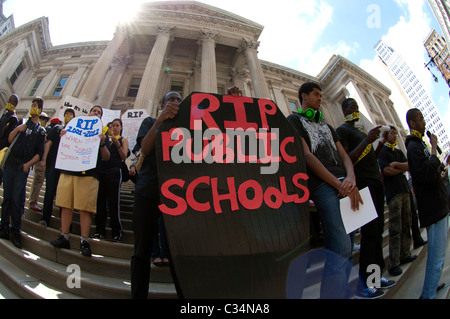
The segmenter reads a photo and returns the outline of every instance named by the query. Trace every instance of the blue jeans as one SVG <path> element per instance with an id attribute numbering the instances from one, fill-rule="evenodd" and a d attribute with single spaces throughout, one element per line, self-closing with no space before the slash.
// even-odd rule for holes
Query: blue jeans
<path id="1" fill-rule="evenodd" d="M 350 294 L 348 281 L 352 265 L 351 261 L 351 257 L 353 245 L 353 235 L 347 234 L 342 220 L 340 209 L 340 203 L 337 190 L 328 184 L 324 184 L 312 193 L 311 198 L 314 202 L 321 219 L 324 234 L 325 248 L 327 251 L 327 256 L 324 267 L 323 278 L 321 285 L 321 298 L 328 299 L 339 299 L 348 298 Z"/>
<path id="2" fill-rule="evenodd" d="M 25 190 L 28 174 L 23 171 L 23 164 L 17 165 L 12 165 L 7 162 L 3 172 L 3 182 L 4 194 L 3 192 L 4 199 L 2 204 L 1 223 L 3 230 L 9 231 L 10 227 L 13 232 L 20 232 L 21 226 L 21 218 L 24 212 L 25 196 Z M 10 225 L 10 219 L 11 221 L 11 228 Z"/>
<path id="3" fill-rule="evenodd" d="M 443 269 L 448 241 L 448 234 L 449 228 L 448 217 L 447 217 L 427 227 L 428 247 L 426 269 L 424 285 L 422 292 L 422 299 L 434 299 L 436 296 L 436 292 Z"/>

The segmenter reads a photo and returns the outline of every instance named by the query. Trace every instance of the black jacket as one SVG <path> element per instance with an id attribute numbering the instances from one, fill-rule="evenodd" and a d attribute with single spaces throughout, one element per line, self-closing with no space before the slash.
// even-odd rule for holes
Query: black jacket
<path id="1" fill-rule="evenodd" d="M 409 135 L 406 140 L 408 162 L 414 190 L 416 197 L 420 223 L 421 227 L 427 227 L 439 221 L 447 216 L 448 212 L 448 203 L 447 194 L 444 183 L 440 177 L 439 169 L 441 162 L 435 155 L 431 155 L 426 145 L 422 140 L 415 136 Z"/>

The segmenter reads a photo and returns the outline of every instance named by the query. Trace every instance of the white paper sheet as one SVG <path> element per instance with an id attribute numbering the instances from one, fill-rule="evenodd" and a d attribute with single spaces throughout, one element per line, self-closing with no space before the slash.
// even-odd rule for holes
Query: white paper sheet
<path id="1" fill-rule="evenodd" d="M 355 211 L 351 210 L 351 202 L 349 197 L 346 197 L 340 200 L 340 206 L 342 219 L 347 233 L 349 234 L 354 231 L 368 223 L 378 217 L 371 195 L 368 187 L 360 190 L 360 194 L 364 203 L 363 205 L 360 204 L 359 210 Z"/>

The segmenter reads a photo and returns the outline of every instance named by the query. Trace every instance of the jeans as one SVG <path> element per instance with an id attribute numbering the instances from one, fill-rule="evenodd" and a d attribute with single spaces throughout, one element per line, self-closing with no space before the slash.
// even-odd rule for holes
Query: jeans
<path id="1" fill-rule="evenodd" d="M 434 299 L 436 296 L 436 292 L 443 269 L 448 241 L 448 234 L 449 228 L 448 217 L 445 218 L 427 227 L 428 243 L 428 247 L 426 268 L 424 284 L 422 292 L 422 299 Z"/>
<path id="2" fill-rule="evenodd" d="M 14 232 L 20 232 L 21 226 L 21 220 L 24 210 L 26 192 L 26 185 L 28 174 L 23 171 L 23 164 L 15 165 L 10 164 L 7 162 L 4 169 L 3 176 L 4 199 L 2 204 L 1 223 L 2 229 L 6 231 L 10 229 Z M 9 224 L 11 219 L 11 228 Z"/>
<path id="3" fill-rule="evenodd" d="M 49 224 L 51 219 L 53 208 L 53 202 L 55 197 L 60 174 L 60 170 L 53 167 L 47 167 L 45 172 L 46 184 L 46 189 L 44 197 L 43 210 L 43 215 L 42 220 Z"/>
<path id="4" fill-rule="evenodd" d="M 324 184 L 312 193 L 311 198 L 314 202 L 321 219 L 324 234 L 325 248 L 327 251 L 327 256 L 324 267 L 323 278 L 321 285 L 321 298 L 328 299 L 341 299 L 349 297 L 349 287 L 348 282 L 352 264 L 350 260 L 353 246 L 353 236 L 346 233 L 340 211 L 340 203 L 337 190 L 328 184 Z"/>

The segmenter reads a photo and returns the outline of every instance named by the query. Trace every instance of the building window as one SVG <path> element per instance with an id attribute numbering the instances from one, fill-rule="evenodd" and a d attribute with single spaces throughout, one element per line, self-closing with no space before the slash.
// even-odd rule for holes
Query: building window
<path id="1" fill-rule="evenodd" d="M 23 64 L 23 63 L 21 62 L 16 69 L 12 75 L 11 74 L 10 81 L 11 85 L 15 85 L 14 84 L 19 76 L 23 70 L 24 69 Z"/>
<path id="2" fill-rule="evenodd" d="M 56 86 L 53 93 L 53 96 L 58 96 L 60 95 L 62 90 L 63 90 L 64 86 L 66 83 L 68 79 L 68 77 L 61 77 Z"/>
<path id="3" fill-rule="evenodd" d="M 222 86 L 218 86 L 217 89 L 217 93 L 223 95 L 225 94 L 225 88 Z"/>
<path id="4" fill-rule="evenodd" d="M 34 96 L 37 90 L 37 89 L 41 83 L 42 81 L 42 79 L 37 79 L 33 87 L 30 92 L 29 96 L 31 97 Z"/>
<path id="5" fill-rule="evenodd" d="M 298 106 L 296 102 L 294 101 L 289 101 L 289 105 L 292 112 L 298 112 Z"/>
<path id="6" fill-rule="evenodd" d="M 178 81 L 172 81 L 171 85 L 171 89 L 169 90 L 177 92 L 182 96 L 183 96 L 184 88 L 184 82 Z"/>
<path id="7" fill-rule="evenodd" d="M 128 92 L 127 97 L 137 97 L 137 96 L 141 82 L 142 78 L 132 78 L 132 80 L 130 84 Z"/>

